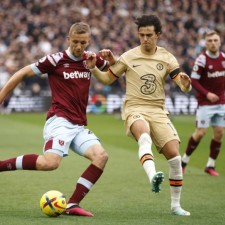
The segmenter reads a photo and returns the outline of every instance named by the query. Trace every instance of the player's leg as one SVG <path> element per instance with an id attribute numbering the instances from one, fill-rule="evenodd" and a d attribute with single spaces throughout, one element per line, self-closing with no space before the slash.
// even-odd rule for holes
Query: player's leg
<path id="1" fill-rule="evenodd" d="M 57 169 L 60 163 L 62 157 L 54 153 L 50 153 L 43 155 L 29 154 L 23 155 L 13 158 L 8 159 L 3 161 L 0 161 L 0 172 L 6 171 L 21 170 L 40 170 L 45 171 Z"/>
<path id="2" fill-rule="evenodd" d="M 169 180 L 171 195 L 171 210 L 173 214 L 183 216 L 189 216 L 191 213 L 181 208 L 180 201 L 181 197 L 181 193 L 183 181 L 183 177 L 181 165 L 181 157 L 179 153 L 179 144 L 178 140 L 172 140 L 167 142 L 164 146 L 161 151 L 164 155 L 168 161 L 169 167 Z"/>
<path id="3" fill-rule="evenodd" d="M 210 144 L 210 151 L 208 161 L 205 170 L 205 172 L 212 176 L 219 176 L 219 175 L 215 170 L 215 164 L 221 149 L 222 141 L 224 135 L 224 131 L 225 123 L 223 114 L 224 110 L 223 109 L 221 115 L 216 114 L 213 118 L 212 121 L 213 133 L 213 137 Z"/>
<path id="4" fill-rule="evenodd" d="M 23 170 L 35 170 L 37 169 L 36 164 L 37 160 L 39 156 L 35 154 L 26 154 L 28 155 L 23 155 L 16 157 L 1 161 L 0 162 L 0 172 L 6 171 Z"/>
<path id="5" fill-rule="evenodd" d="M 128 135 L 130 133 L 137 141 L 139 146 L 138 153 L 139 159 L 148 177 L 150 182 L 152 185 L 152 191 L 155 192 L 159 192 L 161 189 L 160 184 L 163 182 L 164 178 L 164 174 L 161 172 L 156 172 L 153 153 L 152 150 L 152 141 L 150 135 L 150 129 L 147 121 L 140 115 L 134 114 L 136 115 L 131 115 L 126 122 L 126 126 L 128 131 Z"/>
<path id="6" fill-rule="evenodd" d="M 71 139 L 68 143 L 63 142 L 63 145 L 60 145 L 59 142 L 60 138 L 57 138 L 62 135 L 60 135 L 60 131 L 64 133 L 66 133 L 61 129 L 57 129 L 57 127 L 60 127 L 60 122 L 58 122 L 59 119 L 55 117 L 51 117 L 48 121 L 47 120 L 44 129 L 44 136 L 45 142 L 43 150 L 44 154 L 45 155 L 30 154 L 22 155 L 17 157 L 2 161 L 0 161 L 0 172 L 4 171 L 17 170 L 19 169 L 24 170 L 52 170 L 57 169 L 59 165 L 63 155 L 63 151 L 66 150 L 67 153 L 69 147 Z"/>
<path id="7" fill-rule="evenodd" d="M 204 107 L 200 107 L 197 109 L 196 116 L 196 127 L 195 131 L 191 136 L 189 139 L 185 152 L 182 158 L 182 170 L 184 174 L 185 170 L 185 169 L 187 165 L 190 160 L 190 158 L 193 153 L 197 148 L 200 142 L 205 135 L 209 126 L 210 126 L 211 120 L 211 119 L 213 115 L 210 111 L 210 108 L 209 108 L 205 106 Z"/>
<path id="8" fill-rule="evenodd" d="M 85 157 L 91 161 L 91 163 L 86 170 L 82 173 L 80 177 L 76 183 L 75 189 L 68 202 L 67 208 L 65 213 L 68 215 L 89 216 L 93 216 L 93 214 L 81 208 L 80 208 L 79 204 L 91 189 L 101 176 L 108 159 L 108 155 L 100 143 L 97 137 L 87 129 L 85 129 L 78 134 L 71 144 L 71 149 L 80 155 Z"/>
<path id="9" fill-rule="evenodd" d="M 153 117 L 151 124 L 151 134 L 153 141 L 157 148 L 159 152 L 163 154 L 168 161 L 169 167 L 169 180 L 171 195 L 171 209 L 173 214 L 183 216 L 190 215 L 190 213 L 182 209 L 180 205 L 180 201 L 182 186 L 183 177 L 181 165 L 181 157 L 179 153 L 179 143 L 180 141 L 179 136 L 175 128 L 166 114 L 163 114 L 159 112 Z"/>
<path id="10" fill-rule="evenodd" d="M 197 148 L 201 140 L 205 135 L 207 131 L 207 128 L 196 128 L 195 131 L 190 138 L 184 154 L 182 158 L 182 170 L 184 174 L 185 170 L 185 169 L 190 160 L 190 158 L 192 154 Z"/>

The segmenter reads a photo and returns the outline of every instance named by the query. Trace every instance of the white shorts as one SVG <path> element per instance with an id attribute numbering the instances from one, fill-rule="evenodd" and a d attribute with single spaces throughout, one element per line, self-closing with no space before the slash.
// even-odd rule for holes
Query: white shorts
<path id="1" fill-rule="evenodd" d="M 68 155 L 68 151 L 70 147 L 75 153 L 77 153 L 83 156 L 86 150 L 91 146 L 95 144 L 100 144 L 100 140 L 90 130 L 84 128 L 84 126 L 76 125 L 73 124 L 66 119 L 61 117 L 53 116 L 46 121 L 44 128 L 44 132 L 43 137 L 44 135 L 45 143 L 43 149 L 43 153 L 50 152 L 56 153 L 57 154 L 63 157 Z"/>
<path id="2" fill-rule="evenodd" d="M 196 124 L 197 128 L 207 128 L 210 126 L 221 127 L 225 127 L 225 105 L 223 104 L 218 104 L 220 105 L 205 106 L 201 106 L 197 109 L 196 116 Z"/>

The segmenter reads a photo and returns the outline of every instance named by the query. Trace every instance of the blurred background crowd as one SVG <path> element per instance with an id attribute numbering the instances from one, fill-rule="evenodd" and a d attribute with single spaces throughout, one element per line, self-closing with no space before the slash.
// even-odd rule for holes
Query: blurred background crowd
<path id="1" fill-rule="evenodd" d="M 84 21 L 90 24 L 92 31 L 92 42 L 88 49 L 97 52 L 101 49 L 108 48 L 112 50 L 114 54 L 118 56 L 129 49 L 135 47 L 139 42 L 137 38 L 137 29 L 133 19 L 143 14 L 153 13 L 159 16 L 163 26 L 162 33 L 158 45 L 165 47 L 176 56 L 183 70 L 190 75 L 195 58 L 204 48 L 204 33 L 209 29 L 215 29 L 220 33 L 222 40 L 222 45 L 221 50 L 225 52 L 225 44 L 223 39 L 225 36 L 225 0 L 140 0 L 136 1 L 118 0 L 8 0 L 3 0 L 0 4 L 0 88 L 13 73 L 22 67 L 33 62 L 47 54 L 62 51 L 67 48 L 67 36 L 70 25 L 78 21 Z M 33 94 L 39 93 L 40 90 L 48 90 L 48 86 L 46 77 L 41 79 L 37 78 L 28 79 L 18 88 L 23 91 L 27 89 L 32 90 Z M 123 90 L 124 86 L 119 82 L 110 87 L 105 87 L 94 80 L 90 92 L 105 93 Z M 172 94 L 175 89 L 172 83 L 168 81 L 167 86 L 168 94 Z"/>

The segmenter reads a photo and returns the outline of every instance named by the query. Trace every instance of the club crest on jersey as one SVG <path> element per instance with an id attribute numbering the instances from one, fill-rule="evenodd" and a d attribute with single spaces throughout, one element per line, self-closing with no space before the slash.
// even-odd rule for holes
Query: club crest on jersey
<path id="1" fill-rule="evenodd" d="M 140 115 L 133 115 L 133 119 L 139 119 L 140 117 Z"/>
<path id="2" fill-rule="evenodd" d="M 83 60 L 83 66 L 86 68 L 84 69 L 88 69 L 87 65 L 86 60 Z"/>
<path id="3" fill-rule="evenodd" d="M 62 140 L 57 141 L 59 142 L 59 145 L 63 146 L 64 145 L 64 141 Z"/>
<path id="4" fill-rule="evenodd" d="M 159 62 L 156 66 L 157 69 L 161 71 L 162 69 L 163 71 L 163 65 L 160 63 Z"/>
<path id="5" fill-rule="evenodd" d="M 205 124 L 205 120 L 201 120 L 201 122 L 200 120 L 201 124 Z"/>

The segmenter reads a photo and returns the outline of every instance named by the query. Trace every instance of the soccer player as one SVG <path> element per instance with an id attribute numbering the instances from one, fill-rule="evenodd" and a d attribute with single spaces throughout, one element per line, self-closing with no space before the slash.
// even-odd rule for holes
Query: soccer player
<path id="1" fill-rule="evenodd" d="M 198 56 L 195 62 L 191 76 L 193 86 L 196 90 L 196 97 L 198 102 L 198 106 L 196 114 L 196 128 L 194 132 L 191 136 L 188 143 L 185 153 L 182 158 L 182 167 L 184 172 L 187 165 L 190 159 L 191 154 L 193 153 L 206 133 L 208 128 L 211 126 L 213 130 L 213 134 L 210 145 L 210 152 L 209 156 L 208 161 L 205 168 L 205 172 L 212 176 L 219 176 L 219 173 L 215 171 L 215 162 L 219 155 L 223 137 L 224 134 L 225 120 L 225 54 L 219 50 L 221 44 L 220 37 L 217 32 L 211 31 L 205 34 L 205 43 L 206 51 Z"/>
<path id="2" fill-rule="evenodd" d="M 114 65 L 110 66 L 108 72 L 102 72 L 95 66 L 96 58 L 94 53 L 87 56 L 87 64 L 91 71 L 99 81 L 105 84 L 110 84 L 124 74 L 126 79 L 126 95 L 122 112 L 122 117 L 125 122 L 126 133 L 137 141 L 139 148 L 138 153 L 140 161 L 151 183 L 153 192 L 160 192 L 160 186 L 164 179 L 164 174 L 161 172 L 156 172 L 153 154 L 151 149 L 153 141 L 159 152 L 163 154 L 168 161 L 169 167 L 169 181 L 171 192 L 171 209 L 173 214 L 183 216 L 188 216 L 191 214 L 180 207 L 180 199 L 183 177 L 181 165 L 181 157 L 179 153 L 179 144 L 180 140 L 176 130 L 168 117 L 168 112 L 165 106 L 165 92 L 164 87 L 165 81 L 168 75 L 180 87 L 183 92 L 187 92 L 191 90 L 191 81 L 187 74 L 180 72 L 179 65 L 175 57 L 164 48 L 157 45 L 158 39 L 161 33 L 161 23 L 158 17 L 154 15 L 144 15 L 136 20 L 138 35 L 140 41 L 140 45 L 128 51 L 121 55 Z M 111 60 L 114 56 L 110 50 L 105 49 L 99 52 L 104 59 Z"/>
<path id="3" fill-rule="evenodd" d="M 36 63 L 26 66 L 15 73 L 0 92 L 0 105 L 4 101 L 11 91 L 24 79 L 35 75 L 48 74 L 48 79 L 52 94 L 52 101 L 51 106 L 47 114 L 47 119 L 44 128 L 44 140 L 43 155 L 31 154 L 23 155 L 2 161 L 0 161 L 0 172 L 18 170 L 38 170 L 45 171 L 54 170 L 58 168 L 63 157 L 68 155 L 69 148 L 76 153 L 90 160 L 91 163 L 78 180 L 74 191 L 69 200 L 65 214 L 69 215 L 88 216 L 93 216 L 93 214 L 81 208 L 79 205 L 81 201 L 101 176 L 108 159 L 108 155 L 100 143 L 99 138 L 89 130 L 84 127 L 87 125 L 86 110 L 89 94 L 89 89 L 91 77 L 91 73 L 86 64 L 85 54 L 85 50 L 90 41 L 91 32 L 88 24 L 81 22 L 72 25 L 67 36 L 69 47 L 67 50 L 46 56 L 42 58 Z M 101 70 L 107 69 L 109 62 L 97 57 L 97 67 Z"/>

